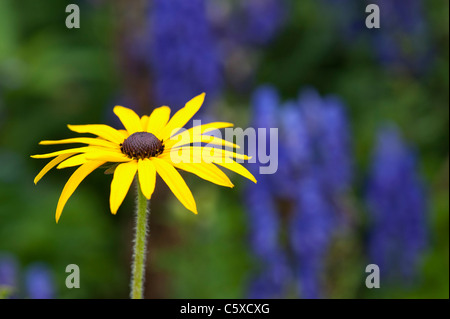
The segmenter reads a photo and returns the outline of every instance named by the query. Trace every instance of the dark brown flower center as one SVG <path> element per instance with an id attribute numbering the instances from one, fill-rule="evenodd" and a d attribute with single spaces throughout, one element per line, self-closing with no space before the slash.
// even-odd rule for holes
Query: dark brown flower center
<path id="1" fill-rule="evenodd" d="M 145 132 L 136 132 L 128 137 L 121 145 L 121 151 L 130 158 L 137 159 L 141 159 L 145 158 L 154 157 L 162 153 L 164 149 L 164 144 L 156 136 L 151 133 Z"/>

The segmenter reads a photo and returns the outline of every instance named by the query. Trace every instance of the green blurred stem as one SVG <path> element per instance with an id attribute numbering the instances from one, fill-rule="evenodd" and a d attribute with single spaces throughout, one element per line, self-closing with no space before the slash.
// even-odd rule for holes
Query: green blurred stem
<path id="1" fill-rule="evenodd" d="M 145 275 L 145 265 L 147 249 L 146 249 L 148 216 L 150 215 L 149 206 L 149 202 L 142 193 L 138 180 L 136 178 L 137 190 L 138 194 L 137 201 L 137 208 L 136 223 L 133 256 L 132 272 L 131 291 L 130 297 L 133 299 L 143 299 L 143 286 Z"/>

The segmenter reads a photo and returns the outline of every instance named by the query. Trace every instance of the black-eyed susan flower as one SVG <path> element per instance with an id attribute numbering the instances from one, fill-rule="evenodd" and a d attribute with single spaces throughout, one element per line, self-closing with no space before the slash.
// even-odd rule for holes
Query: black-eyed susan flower
<path id="1" fill-rule="evenodd" d="M 97 135 L 94 137 L 80 137 L 54 141 L 41 141 L 40 144 L 47 145 L 81 143 L 88 146 L 72 148 L 45 154 L 31 156 L 35 158 L 53 158 L 39 173 L 34 180 L 35 184 L 50 170 L 57 165 L 58 169 L 79 166 L 65 185 L 58 202 L 56 212 L 56 221 L 58 222 L 66 202 L 80 184 L 90 173 L 106 164 L 114 164 L 110 195 L 110 207 L 112 214 L 116 214 L 137 174 L 139 187 L 146 199 L 150 199 L 155 187 L 156 173 L 162 178 L 179 201 L 189 210 L 197 214 L 196 204 L 193 195 L 177 169 L 192 173 L 208 181 L 222 186 L 234 187 L 227 176 L 218 166 L 228 169 L 256 182 L 252 174 L 234 159 L 249 159 L 245 155 L 212 146 L 217 145 L 238 148 L 238 146 L 220 138 L 205 134 L 214 130 L 234 126 L 226 122 L 214 122 L 185 130 L 181 129 L 196 113 L 204 102 L 204 93 L 193 98 L 170 118 L 170 108 L 166 106 L 157 107 L 149 116 L 140 117 L 132 110 L 119 105 L 113 109 L 125 128 L 117 130 L 104 124 L 84 125 L 68 125 L 69 129 L 75 132 Z M 194 147 L 193 143 L 201 143 Z"/>
<path id="2" fill-rule="evenodd" d="M 218 166 L 227 168 L 257 183 L 252 174 L 234 159 L 249 159 L 245 155 L 226 150 L 222 147 L 240 148 L 237 145 L 206 133 L 223 128 L 232 127 L 231 123 L 217 122 L 196 126 L 187 130 L 181 129 L 196 113 L 204 102 L 204 92 L 190 101 L 170 118 L 170 108 L 166 106 L 158 107 L 148 116 L 139 117 L 133 110 L 120 106 L 115 106 L 114 111 L 126 129 L 118 130 L 104 124 L 88 125 L 68 125 L 69 129 L 75 132 L 97 135 L 94 137 L 82 137 L 53 141 L 43 141 L 39 144 L 49 145 L 79 143 L 88 145 L 83 147 L 71 148 L 46 154 L 31 156 L 35 158 L 53 158 L 39 173 L 34 180 L 35 184 L 52 168 L 78 167 L 66 183 L 58 202 L 56 212 L 56 221 L 58 222 L 65 204 L 79 185 L 91 172 L 105 165 L 111 165 L 106 171 L 113 171 L 110 196 L 110 208 L 112 213 L 116 214 L 133 181 L 137 181 L 138 189 L 136 222 L 130 296 L 135 299 L 143 298 L 143 287 L 145 263 L 148 208 L 148 202 L 153 193 L 157 173 L 163 179 L 174 194 L 187 209 L 197 214 L 196 204 L 193 195 L 177 169 L 192 173 L 206 180 L 222 186 L 234 187 L 227 176 Z"/>

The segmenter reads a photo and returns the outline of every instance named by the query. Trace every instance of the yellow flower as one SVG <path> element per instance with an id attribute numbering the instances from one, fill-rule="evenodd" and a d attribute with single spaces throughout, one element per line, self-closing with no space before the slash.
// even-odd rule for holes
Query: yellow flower
<path id="1" fill-rule="evenodd" d="M 231 181 L 216 165 L 222 166 L 247 178 L 256 183 L 254 176 L 234 159 L 249 159 L 246 155 L 240 154 L 220 148 L 204 146 L 194 146 L 193 143 L 204 143 L 239 148 L 237 145 L 219 138 L 203 134 L 214 130 L 233 126 L 233 124 L 224 122 L 215 122 L 183 130 L 182 128 L 195 114 L 203 104 L 205 93 L 195 97 L 170 118 L 170 108 L 166 106 L 157 107 L 149 116 L 139 117 L 133 110 L 120 106 L 114 107 L 114 112 L 124 125 L 125 130 L 117 130 L 104 124 L 88 125 L 68 125 L 69 130 L 79 133 L 87 133 L 97 135 L 97 137 L 82 137 L 53 141 L 40 141 L 42 145 L 81 143 L 88 146 L 67 149 L 51 153 L 30 156 L 34 158 L 54 158 L 39 173 L 34 180 L 35 184 L 51 169 L 57 165 L 57 169 L 79 166 L 67 182 L 58 201 L 56 212 L 56 221 L 58 222 L 66 202 L 85 177 L 93 171 L 106 163 L 116 164 L 111 185 L 110 200 L 110 207 L 112 214 L 116 214 L 127 193 L 134 178 L 137 173 L 141 191 L 146 198 L 150 199 L 155 187 L 156 174 L 159 174 L 180 202 L 189 210 L 197 214 L 196 203 L 190 190 L 176 168 L 192 173 L 208 181 L 222 186 L 233 187 Z M 173 161 L 174 156 L 182 161 Z"/>

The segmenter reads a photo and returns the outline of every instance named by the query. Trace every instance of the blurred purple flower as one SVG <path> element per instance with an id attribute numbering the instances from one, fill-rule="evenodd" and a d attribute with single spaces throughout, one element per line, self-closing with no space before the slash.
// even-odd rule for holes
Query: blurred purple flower
<path id="1" fill-rule="evenodd" d="M 297 103 L 291 101 L 284 104 L 282 108 L 283 110 L 280 116 L 280 141 L 281 145 L 289 155 L 289 160 L 287 164 L 288 167 L 299 169 L 304 168 L 308 168 L 313 156 L 311 152 L 312 148 L 311 141 L 307 127 L 305 117 Z"/>
<path id="2" fill-rule="evenodd" d="M 323 122 L 322 137 L 319 146 L 319 151 L 321 155 L 321 172 L 325 175 L 324 178 L 333 192 L 339 192 L 347 189 L 350 185 L 352 177 L 352 163 L 351 140 L 348 119 L 345 109 L 341 101 L 338 98 L 332 97 L 324 99 Z"/>
<path id="3" fill-rule="evenodd" d="M 422 182 L 419 178 L 416 170 L 415 157 L 402 140 L 398 131 L 393 127 L 388 127 L 380 130 L 373 160 L 367 194 L 371 224 L 369 246 L 370 262 L 378 265 L 387 278 L 394 279 L 402 278 L 406 280 L 413 279 L 426 244 L 427 231 L 426 220 L 426 200 Z"/>
<path id="4" fill-rule="evenodd" d="M 339 37 L 345 41 L 354 41 L 355 38 L 365 26 L 364 19 L 365 6 L 364 1 L 344 0 L 321 0 L 323 6 L 320 10 L 326 10 L 328 17 L 335 23 L 334 30 Z"/>
<path id="5" fill-rule="evenodd" d="M 29 266 L 26 270 L 24 276 L 24 291 L 22 291 L 22 282 L 19 283 L 19 265 L 16 259 L 11 254 L 0 254 L 0 288 L 8 288 L 7 297 L 12 298 L 18 298 L 16 297 L 24 298 L 26 297 L 34 299 L 47 299 L 54 298 L 55 294 L 54 285 L 52 274 L 48 267 L 42 263 L 36 263 Z"/>
<path id="6" fill-rule="evenodd" d="M 287 134 L 281 132 L 280 123 L 280 118 L 284 113 L 280 113 L 280 100 L 278 93 L 274 87 L 268 85 L 264 85 L 256 89 L 252 97 L 252 103 L 253 121 L 252 125 L 257 131 L 257 146 L 264 145 L 266 153 L 270 152 L 269 144 L 270 138 L 270 128 L 279 128 L 279 134 Z M 262 179 L 267 179 L 267 187 L 269 192 L 273 193 L 273 197 L 284 193 L 283 197 L 288 197 L 294 186 L 288 163 L 290 160 L 290 156 L 288 148 L 291 145 L 284 145 L 280 142 L 278 145 L 278 170 L 276 174 L 277 178 L 270 176 L 259 175 L 259 171 L 252 167 L 259 167 L 258 163 L 248 165 L 259 182 Z M 265 134 L 263 133 L 262 128 L 266 129 Z M 263 143 L 259 140 L 264 139 Z"/>
<path id="7" fill-rule="evenodd" d="M 279 222 L 276 204 L 273 195 L 268 187 L 267 181 L 262 175 L 261 178 L 258 182 L 259 186 L 249 188 L 246 194 L 246 201 L 250 222 L 250 244 L 255 254 L 264 261 L 269 261 L 275 254 L 276 256 L 279 249 L 278 237 L 279 239 Z"/>
<path id="8" fill-rule="evenodd" d="M 18 269 L 18 265 L 16 259 L 12 255 L 6 254 L 0 254 L 0 287 L 5 286 L 13 289 L 17 288 Z"/>
<path id="9" fill-rule="evenodd" d="M 280 101 L 279 96 L 277 90 L 273 87 L 269 85 L 263 85 L 257 88 L 253 94 L 251 103 L 252 105 L 253 119 L 253 123 L 255 128 L 265 128 L 278 127 L 278 122 L 277 118 Z"/>
<path id="10" fill-rule="evenodd" d="M 249 221 L 250 245 L 260 267 L 260 272 L 256 277 L 252 278 L 248 294 L 248 298 L 282 298 L 287 280 L 289 271 L 285 256 L 279 242 L 280 234 L 280 222 L 275 200 L 272 193 L 268 187 L 266 175 L 260 175 L 258 182 L 258 187 L 252 187 L 247 189 L 245 197 Z"/>
<path id="11" fill-rule="evenodd" d="M 310 141 L 311 153 L 310 158 L 320 169 L 321 178 L 329 189 L 327 191 L 333 193 L 338 193 L 345 190 L 350 186 L 352 175 L 351 133 L 344 105 L 340 99 L 334 96 L 328 96 L 322 99 L 315 89 L 308 88 L 303 90 L 299 97 L 299 104 L 305 118 L 305 125 L 308 131 Z"/>
<path id="12" fill-rule="evenodd" d="M 387 67 L 402 68 L 408 69 L 414 72 L 423 72 L 429 61 L 431 56 L 428 28 L 424 15 L 424 7 L 421 0 L 412 0 L 408 1 L 398 0 L 374 0 L 370 2 L 376 4 L 380 7 L 380 28 L 373 33 L 373 40 L 377 56 L 381 63 Z"/>
<path id="13" fill-rule="evenodd" d="M 284 1 L 276 0 L 244 0 L 239 2 L 239 6 L 237 15 L 239 20 L 237 24 L 240 28 L 236 30 L 236 37 L 240 37 L 247 43 L 261 45 L 267 44 L 271 40 L 272 40 L 282 25 L 285 15 L 286 4 Z"/>
<path id="14" fill-rule="evenodd" d="M 25 284 L 28 297 L 32 299 L 51 299 L 55 297 L 55 288 L 53 276 L 48 266 L 42 263 L 35 263 L 27 267 L 25 275 Z"/>
<path id="15" fill-rule="evenodd" d="M 248 297 L 252 299 L 264 299 L 281 298 L 285 295 L 286 283 L 290 277 L 290 272 L 287 261 L 284 254 L 271 256 L 272 258 L 265 266 L 261 273 L 259 273 L 256 277 L 252 278 L 249 288 Z"/>
<path id="16" fill-rule="evenodd" d="M 271 177 L 273 181 L 273 191 L 277 196 L 294 201 L 297 199 L 297 195 L 298 181 L 302 178 L 303 174 L 309 170 L 312 158 L 312 150 L 310 137 L 306 125 L 305 118 L 297 104 L 291 101 L 284 104 L 280 115 L 279 127 L 278 171 Z"/>
<path id="17" fill-rule="evenodd" d="M 373 49 L 374 54 L 379 63 L 387 69 L 398 71 L 406 71 L 418 75 L 426 71 L 433 57 L 429 28 L 426 20 L 424 2 L 420 0 L 372 0 L 362 1 L 340 0 L 322 0 L 331 16 L 341 39 L 348 44 L 361 43 L 356 40 L 366 40 Z M 369 13 L 365 13 L 365 8 L 369 3 L 378 5 L 380 12 L 380 29 L 368 29 L 364 21 Z"/>
<path id="18" fill-rule="evenodd" d="M 248 86 L 244 84 L 252 78 L 254 66 L 244 52 L 255 44 L 263 45 L 272 39 L 280 28 L 284 19 L 285 6 L 284 1 L 274 0 L 246 0 L 237 2 L 194 0 L 156 0 L 148 2 L 147 24 L 144 30 L 140 30 L 139 24 L 129 30 L 123 41 L 124 67 L 139 77 L 153 81 L 150 95 L 157 105 L 170 105 L 174 110 L 181 109 L 186 101 L 202 92 L 206 92 L 208 98 L 214 99 L 221 94 L 225 83 L 225 73 L 231 77 L 230 82 L 237 85 L 235 89 Z M 130 82 L 133 88 L 138 84 Z"/>
<path id="19" fill-rule="evenodd" d="M 296 258 L 296 267 L 297 269 L 299 290 L 302 297 L 309 299 L 321 297 L 320 277 L 324 269 L 323 260 L 328 248 L 333 230 L 333 226 L 336 220 L 335 212 L 326 197 L 319 178 L 312 172 L 310 176 L 305 177 L 299 182 L 299 186 L 297 190 L 298 197 L 292 222 L 290 226 L 290 235 L 291 245 Z"/>
<path id="20" fill-rule="evenodd" d="M 409 70 L 415 73 L 422 73 L 429 64 L 431 56 L 430 40 L 428 32 L 428 27 L 424 15 L 424 7 L 421 0 L 404 1 L 400 0 L 374 0 L 373 2 L 379 6 L 381 14 L 380 28 L 374 34 L 373 40 L 377 56 L 381 63 L 387 67 L 401 68 Z"/>
<path id="21" fill-rule="evenodd" d="M 249 186 L 247 190 L 247 203 L 250 225 L 251 248 L 264 266 L 261 274 L 251 286 L 251 292 L 260 289 L 262 296 L 279 295 L 280 285 L 274 283 L 272 271 L 279 269 L 274 264 L 278 258 L 281 264 L 289 265 L 284 256 L 288 255 L 285 245 L 280 244 L 280 239 L 285 231 L 292 251 L 292 263 L 301 296 L 305 298 L 318 298 L 322 296 L 321 275 L 324 268 L 324 260 L 334 229 L 341 225 L 334 202 L 350 187 L 352 165 L 351 161 L 350 132 L 343 104 L 335 97 L 322 98 L 314 89 L 303 90 L 298 101 L 289 101 L 281 106 L 276 89 L 269 86 L 263 86 L 255 91 L 252 101 L 254 114 L 253 127 L 274 127 L 279 128 L 278 162 L 278 171 L 272 175 L 258 175 L 258 164 L 249 165 L 249 169 L 257 176 L 258 184 Z M 283 231 L 280 216 L 289 216 L 289 229 Z M 285 278 L 282 287 L 286 288 L 288 276 L 280 274 L 279 278 Z M 269 138 L 258 134 L 258 138 Z"/>
<path id="22" fill-rule="evenodd" d="M 285 284 L 287 280 L 286 273 L 287 264 L 279 242 L 280 234 L 280 219 L 276 200 L 276 196 L 273 191 L 272 179 L 270 175 L 260 175 L 258 169 L 258 163 L 249 165 L 249 170 L 254 174 L 258 181 L 257 187 L 248 187 L 246 191 L 246 203 L 249 221 L 250 245 L 254 254 L 260 265 L 260 271 L 258 275 L 253 277 L 249 289 L 248 296 L 251 298 L 282 298 Z M 267 129 L 265 134 L 257 135 L 258 139 L 265 139 L 266 151 L 268 147 L 269 135 L 268 129 L 278 126 L 277 115 L 279 100 L 277 91 L 272 86 L 261 86 L 254 94 L 252 100 L 252 105 L 254 113 L 253 125 L 254 129 L 263 128 Z"/>
<path id="23" fill-rule="evenodd" d="M 220 92 L 223 84 L 221 58 L 211 27 L 206 15 L 205 0 L 154 0 L 149 14 L 151 23 L 149 30 L 152 41 L 151 45 L 150 64 L 154 73 L 155 89 L 158 103 L 168 104 L 173 108 L 178 109 L 182 107 L 186 101 L 202 92 L 207 92 L 210 97 Z"/>

